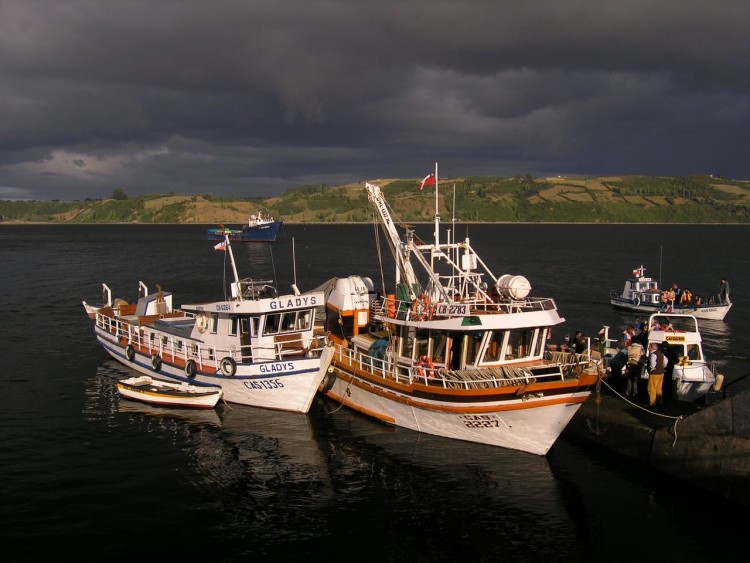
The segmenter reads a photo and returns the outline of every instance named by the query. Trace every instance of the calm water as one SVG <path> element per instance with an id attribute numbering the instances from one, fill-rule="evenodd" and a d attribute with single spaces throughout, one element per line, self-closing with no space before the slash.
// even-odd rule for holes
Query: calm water
<path id="1" fill-rule="evenodd" d="M 175 304 L 218 298 L 224 293 L 223 253 L 213 251 L 202 226 L 0 226 L 0 303 L 3 313 L 0 323 L 0 542 L 3 561 L 97 561 L 128 556 L 207 558 L 212 561 L 288 561 L 313 556 L 329 561 L 679 561 L 745 560 L 744 531 L 730 504 L 564 437 L 543 457 L 446 440 L 392 429 L 317 398 L 308 416 L 235 407 L 208 412 L 157 409 L 119 399 L 113 382 L 133 373 L 111 361 L 96 344 L 80 300 L 98 301 L 102 281 L 118 296 L 134 298 L 139 280 L 175 293 Z M 537 295 L 554 296 L 567 322 L 559 335 L 579 329 L 593 336 L 604 323 L 617 332 L 635 318 L 611 310 L 607 298 L 641 262 L 665 285 L 675 282 L 700 294 L 716 291 L 722 275 L 730 280 L 734 305 L 725 322 L 702 321 L 706 352 L 730 382 L 746 375 L 749 328 L 744 296 L 748 294 L 750 226 L 598 226 L 464 225 L 456 229 L 460 237 L 467 235 L 496 273 L 525 274 Z M 285 226 L 279 244 L 236 247 L 240 275 L 276 277 L 282 290 L 294 281 L 305 291 L 332 277 L 360 272 L 382 285 L 372 226 Z M 419 226 L 417 231 L 427 239 L 432 228 Z"/>

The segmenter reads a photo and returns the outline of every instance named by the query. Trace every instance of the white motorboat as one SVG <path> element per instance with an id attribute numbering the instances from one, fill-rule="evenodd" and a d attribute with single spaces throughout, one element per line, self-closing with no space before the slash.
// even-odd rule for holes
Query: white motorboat
<path id="1" fill-rule="evenodd" d="M 625 280 L 623 291 L 610 290 L 610 302 L 614 308 L 647 314 L 665 312 L 692 315 L 699 319 L 722 320 L 732 307 L 732 303 L 720 303 L 714 295 L 699 303 L 694 300 L 688 303 L 683 303 L 665 300 L 657 281 L 645 275 L 646 268 L 642 265 L 633 270 L 633 276 Z"/>

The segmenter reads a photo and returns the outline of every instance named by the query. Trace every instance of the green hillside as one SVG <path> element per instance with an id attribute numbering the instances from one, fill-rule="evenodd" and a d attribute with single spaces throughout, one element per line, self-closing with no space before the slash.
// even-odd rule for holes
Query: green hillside
<path id="1" fill-rule="evenodd" d="M 455 217 L 463 221 L 488 222 L 686 223 L 750 223 L 750 182 L 705 176 L 663 177 L 638 176 L 575 178 L 537 178 L 528 176 L 440 178 L 439 201 L 440 214 L 445 218 Z M 236 198 L 207 195 L 151 195 L 132 197 L 117 189 L 112 199 L 68 202 L 58 201 L 0 201 L 0 222 L 111 223 L 168 223 L 235 224 L 244 223 L 250 214 L 260 210 L 286 222 L 370 222 L 372 215 L 363 183 L 340 186 L 305 186 L 271 198 Z M 398 220 L 408 222 L 431 221 L 434 215 L 434 189 L 417 190 L 417 180 L 390 179 L 376 181 L 382 188 Z"/>

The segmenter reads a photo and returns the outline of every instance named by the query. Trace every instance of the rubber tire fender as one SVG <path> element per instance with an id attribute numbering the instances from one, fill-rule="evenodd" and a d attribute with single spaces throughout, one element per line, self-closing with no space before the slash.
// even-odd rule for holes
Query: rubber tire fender
<path id="1" fill-rule="evenodd" d="M 133 362 L 135 358 L 135 353 L 134 349 L 132 345 L 128 344 L 125 348 L 125 354 L 128 360 L 128 361 Z"/>
<path id="2" fill-rule="evenodd" d="M 224 357 L 220 362 L 220 368 L 223 374 L 229 377 L 234 376 L 236 372 L 236 362 L 230 357 Z"/>
<path id="3" fill-rule="evenodd" d="M 197 371 L 197 367 L 195 361 L 191 359 L 186 362 L 184 370 L 186 375 L 189 379 L 194 379 L 196 375 Z"/>
<path id="4" fill-rule="evenodd" d="M 156 354 L 152 356 L 151 361 L 152 367 L 154 371 L 159 372 L 161 368 L 162 364 L 162 360 L 160 356 Z"/>

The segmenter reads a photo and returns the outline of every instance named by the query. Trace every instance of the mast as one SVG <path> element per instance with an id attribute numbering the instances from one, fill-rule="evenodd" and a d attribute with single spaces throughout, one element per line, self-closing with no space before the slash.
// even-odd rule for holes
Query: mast
<path id="1" fill-rule="evenodd" d="M 230 259 L 231 264 L 234 277 L 234 282 L 232 285 L 232 297 L 239 300 L 243 300 L 239 279 L 236 267 L 235 259 L 233 253 L 229 239 L 229 235 L 225 234 L 225 246 L 229 253 Z"/>
<path id="2" fill-rule="evenodd" d="M 438 177 L 438 164 L 436 161 L 435 166 L 435 215 L 434 220 L 435 224 L 434 239 L 435 248 L 437 249 L 439 245 L 439 226 L 440 220 L 439 209 L 438 186 L 439 186 Z"/>

